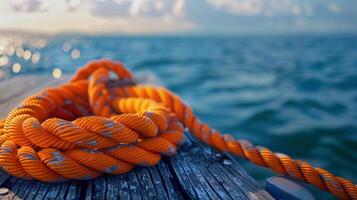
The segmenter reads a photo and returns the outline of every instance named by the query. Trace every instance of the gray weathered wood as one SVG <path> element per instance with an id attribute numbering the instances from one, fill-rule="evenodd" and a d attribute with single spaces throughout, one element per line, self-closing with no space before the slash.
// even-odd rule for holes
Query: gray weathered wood
<path id="1" fill-rule="evenodd" d="M 9 192 L 0 196 L 0 199 L 82 199 L 90 200 L 99 199 L 170 199 L 172 200 L 181 199 L 272 199 L 272 197 L 264 190 L 231 158 L 197 142 L 187 133 L 185 142 L 176 155 L 169 158 L 165 158 L 156 166 L 148 168 L 138 167 L 133 171 L 123 175 L 106 175 L 94 180 L 88 181 L 71 181 L 63 183 L 45 183 L 37 181 L 28 181 L 9 176 L 6 172 L 0 170 L 0 188 L 8 188 Z M 0 82 L 0 117 L 6 117 L 7 113 L 21 101 L 24 97 L 32 94 L 44 87 L 56 85 L 66 79 L 59 80 L 47 78 L 43 76 L 27 76 L 25 77 L 18 77 Z"/>

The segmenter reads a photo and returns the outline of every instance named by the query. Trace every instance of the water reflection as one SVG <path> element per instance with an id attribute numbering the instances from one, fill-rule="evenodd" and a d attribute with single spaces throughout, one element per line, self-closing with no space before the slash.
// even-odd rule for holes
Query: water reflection
<path id="1" fill-rule="evenodd" d="M 0 72 L 0 80 L 4 79 L 12 75 L 18 74 L 21 72 L 30 72 L 39 71 L 52 65 L 53 61 L 53 57 L 51 54 L 50 58 L 42 54 L 43 48 L 47 47 L 50 41 L 46 38 L 41 38 L 36 36 L 30 35 L 16 35 L 4 34 L 0 33 L 0 66 L 2 69 Z"/>
<path id="2" fill-rule="evenodd" d="M 65 42 L 64 44 L 63 42 L 62 49 L 64 52 L 69 52 L 71 49 L 71 44 L 69 42 Z"/>
<path id="3" fill-rule="evenodd" d="M 55 68 L 54 70 L 53 68 L 52 75 L 54 78 L 60 78 L 62 75 L 62 70 L 59 68 Z"/>
<path id="4" fill-rule="evenodd" d="M 17 57 L 22 58 L 22 57 L 24 53 L 24 49 L 21 47 L 19 47 L 16 49 L 16 53 Z"/>
<path id="5" fill-rule="evenodd" d="M 15 47 L 11 45 L 7 47 L 9 48 L 6 49 L 6 54 L 9 56 L 13 56 L 15 52 Z"/>
<path id="6" fill-rule="evenodd" d="M 32 54 L 31 51 L 27 50 L 25 51 L 24 51 L 23 55 L 23 59 L 28 60 L 30 59 Z"/>
<path id="7" fill-rule="evenodd" d="M 78 49 L 74 49 L 73 51 L 72 49 L 71 56 L 73 59 L 78 59 L 80 57 L 81 53 Z"/>
<path id="8" fill-rule="evenodd" d="M 20 72 L 22 67 L 21 66 L 19 63 L 14 63 L 16 64 L 13 64 L 12 68 L 12 72 L 15 73 L 15 74 Z"/>
<path id="9" fill-rule="evenodd" d="M 41 56 L 40 52 L 37 51 L 33 53 L 32 56 L 31 61 L 33 64 L 37 64 L 40 60 Z"/>
<path id="10" fill-rule="evenodd" d="M 48 44 L 48 40 L 44 38 L 41 38 L 37 39 L 31 39 L 29 42 L 29 46 L 32 48 L 40 49 L 46 47 Z"/>
<path id="11" fill-rule="evenodd" d="M 8 64 L 9 60 L 7 56 L 1 56 L 0 59 L 0 67 L 2 67 Z"/>

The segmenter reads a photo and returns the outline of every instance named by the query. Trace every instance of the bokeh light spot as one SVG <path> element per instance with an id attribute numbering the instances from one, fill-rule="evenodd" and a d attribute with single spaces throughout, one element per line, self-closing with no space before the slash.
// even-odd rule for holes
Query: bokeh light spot
<path id="1" fill-rule="evenodd" d="M 22 57 L 24 53 L 24 49 L 22 47 L 18 47 L 16 50 L 16 54 L 20 59 Z"/>
<path id="2" fill-rule="evenodd" d="M 33 64 L 37 64 L 39 61 L 41 57 L 41 56 L 40 52 L 37 52 L 37 51 L 33 53 L 32 56 L 31 61 Z"/>
<path id="3" fill-rule="evenodd" d="M 69 42 L 65 42 L 64 44 L 63 42 L 62 49 L 64 52 L 69 52 L 71 49 L 71 44 Z"/>
<path id="4" fill-rule="evenodd" d="M 72 49 L 71 56 L 73 59 L 78 59 L 80 57 L 81 53 L 78 49 L 74 49 L 73 51 Z"/>
<path id="5" fill-rule="evenodd" d="M 19 73 L 20 72 L 22 67 L 21 66 L 19 63 L 15 63 L 14 65 L 13 63 L 12 69 L 13 73 Z"/>
<path id="6" fill-rule="evenodd" d="M 13 56 L 15 52 L 15 47 L 11 45 L 6 49 L 6 54 L 9 56 Z"/>
<path id="7" fill-rule="evenodd" d="M 54 70 L 53 68 L 52 75 L 54 78 L 60 78 L 62 75 L 62 70 L 58 68 L 55 68 Z"/>
<path id="8" fill-rule="evenodd" d="M 7 65 L 9 61 L 9 58 L 6 56 L 0 56 L 0 67 Z"/>
<path id="9" fill-rule="evenodd" d="M 23 57 L 25 60 L 29 60 L 30 59 L 32 54 L 31 51 L 28 50 L 24 51 L 23 56 Z"/>

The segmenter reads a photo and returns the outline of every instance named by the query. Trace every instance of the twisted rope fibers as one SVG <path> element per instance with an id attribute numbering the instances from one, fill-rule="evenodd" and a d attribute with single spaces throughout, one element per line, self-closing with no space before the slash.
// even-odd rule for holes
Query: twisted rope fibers
<path id="1" fill-rule="evenodd" d="M 176 95 L 165 88 L 142 85 L 136 85 L 132 80 L 132 74 L 120 63 L 107 60 L 96 60 L 79 69 L 69 82 L 56 87 L 45 89 L 34 95 L 26 98 L 20 105 L 9 113 L 6 119 L 0 121 L 0 165 L 11 175 L 25 179 L 35 179 L 47 182 L 58 182 L 71 179 L 84 180 L 93 179 L 104 173 L 113 174 L 123 174 L 133 169 L 135 165 L 146 166 L 153 166 L 159 162 L 162 155 L 171 156 L 177 151 L 177 147 L 184 139 L 184 127 L 188 128 L 200 141 L 223 152 L 227 152 L 237 156 L 241 156 L 260 166 L 268 167 L 277 173 L 287 175 L 293 178 L 304 181 L 332 194 L 341 199 L 357 199 L 357 186 L 347 179 L 335 176 L 327 171 L 300 160 L 295 160 L 284 154 L 275 153 L 264 147 L 253 146 L 248 140 L 236 140 L 230 135 L 212 129 L 206 124 L 201 122 L 193 113 L 191 108 L 187 105 Z"/>

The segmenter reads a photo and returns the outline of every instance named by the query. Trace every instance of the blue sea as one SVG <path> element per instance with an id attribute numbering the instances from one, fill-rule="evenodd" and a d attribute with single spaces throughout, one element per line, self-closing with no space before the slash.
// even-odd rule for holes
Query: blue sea
<path id="1" fill-rule="evenodd" d="M 258 145 L 268 147 L 277 152 L 282 152 L 295 158 L 304 160 L 328 170 L 337 175 L 348 178 L 357 184 L 357 35 L 296 35 L 236 36 L 93 36 L 71 35 L 48 36 L 19 34 L 2 34 L 0 38 L 0 80 L 28 74 L 42 74 L 48 76 L 67 76 L 90 60 L 104 57 L 122 61 L 131 70 L 137 74 L 144 74 L 154 81 L 167 87 L 178 94 L 193 107 L 194 112 L 204 121 L 225 133 L 233 134 L 236 138 L 247 139 Z M 261 181 L 274 174 L 268 171 L 238 158 L 239 161 L 253 177 Z M 53 74 L 54 69 L 63 73 Z"/>

